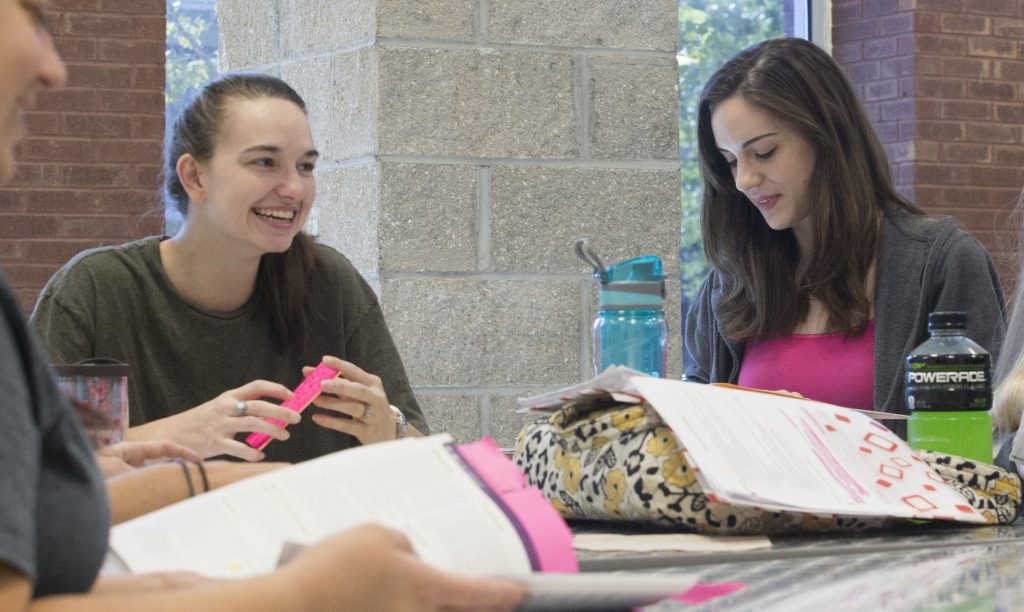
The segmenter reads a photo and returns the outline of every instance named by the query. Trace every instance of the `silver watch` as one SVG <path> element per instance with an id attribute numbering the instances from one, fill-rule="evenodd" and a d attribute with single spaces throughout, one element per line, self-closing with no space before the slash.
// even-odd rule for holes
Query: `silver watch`
<path id="1" fill-rule="evenodd" d="M 408 432 L 408 420 L 402 411 L 394 405 L 389 405 L 396 418 L 396 439 L 401 439 L 406 437 Z"/>

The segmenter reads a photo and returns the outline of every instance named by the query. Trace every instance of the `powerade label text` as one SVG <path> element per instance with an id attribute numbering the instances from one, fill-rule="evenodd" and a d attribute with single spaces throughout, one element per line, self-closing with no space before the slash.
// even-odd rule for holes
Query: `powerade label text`
<path id="1" fill-rule="evenodd" d="M 920 372 L 910 372 L 908 376 L 908 382 L 915 384 L 926 383 L 983 383 L 987 381 L 986 373 L 982 371 L 939 372 L 918 371 Z"/>
<path id="2" fill-rule="evenodd" d="M 906 385 L 906 396 L 908 408 L 914 411 L 965 411 L 988 410 L 991 404 L 990 369 L 990 355 L 957 354 L 953 355 L 912 355 L 907 360 Z"/>

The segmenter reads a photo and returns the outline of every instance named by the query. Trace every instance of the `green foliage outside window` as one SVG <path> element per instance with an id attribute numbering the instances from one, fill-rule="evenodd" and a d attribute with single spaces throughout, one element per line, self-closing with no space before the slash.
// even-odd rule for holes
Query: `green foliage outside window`
<path id="1" fill-rule="evenodd" d="M 784 13 L 783 0 L 678 0 L 679 35 L 680 153 L 681 175 L 681 241 L 680 256 L 682 296 L 693 297 L 706 273 L 699 221 L 702 186 L 697 155 L 696 120 L 700 93 L 706 81 L 723 62 L 740 50 L 765 39 L 784 35 Z"/>
<path id="2" fill-rule="evenodd" d="M 214 4 L 211 0 L 204 8 L 197 8 L 195 1 L 191 6 L 184 6 L 180 0 L 167 3 L 166 38 L 167 43 L 166 58 L 166 87 L 165 92 L 166 116 L 169 120 L 177 116 L 182 104 L 189 99 L 192 91 L 206 83 L 218 74 L 218 51 L 216 43 L 217 27 Z"/>
<path id="3" fill-rule="evenodd" d="M 193 92 L 218 74 L 217 20 L 214 0 L 192 0 L 186 5 L 180 0 L 167 3 L 166 23 L 165 96 L 165 125 L 169 126 L 170 122 L 177 117 L 182 107 L 190 98 Z M 176 210 L 169 208 L 165 210 L 165 232 L 173 236 L 181 226 L 182 220 Z"/>

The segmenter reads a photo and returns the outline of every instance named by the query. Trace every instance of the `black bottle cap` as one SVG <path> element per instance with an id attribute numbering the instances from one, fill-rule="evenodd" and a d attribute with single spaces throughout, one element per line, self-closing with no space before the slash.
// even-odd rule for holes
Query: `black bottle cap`
<path id="1" fill-rule="evenodd" d="M 967 320 L 967 316 L 965 312 L 959 311 L 953 311 L 949 312 L 933 312 L 929 314 L 928 321 L 928 330 L 945 329 L 965 329 Z"/>

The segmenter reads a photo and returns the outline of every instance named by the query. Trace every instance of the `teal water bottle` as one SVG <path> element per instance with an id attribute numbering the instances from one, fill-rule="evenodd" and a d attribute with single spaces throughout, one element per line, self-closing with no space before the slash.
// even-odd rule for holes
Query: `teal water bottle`
<path id="1" fill-rule="evenodd" d="M 663 308 L 665 287 L 662 263 L 659 257 L 651 255 L 624 260 L 606 268 L 589 248 L 587 239 L 579 239 L 576 244 L 576 254 L 593 266 L 595 280 L 599 281 L 599 309 L 592 328 L 592 352 L 595 375 L 614 365 L 622 365 L 655 377 L 666 377 L 666 352 L 668 331 Z"/>
<path id="2" fill-rule="evenodd" d="M 964 335 L 967 318 L 965 312 L 934 312 L 929 315 L 928 326 L 931 337 L 911 352 L 906 361 L 906 402 L 911 414 L 908 424 L 908 441 L 911 447 L 955 455 L 985 463 L 992 463 L 992 426 L 988 411 L 992 402 L 991 377 L 991 356 L 985 349 Z"/>

